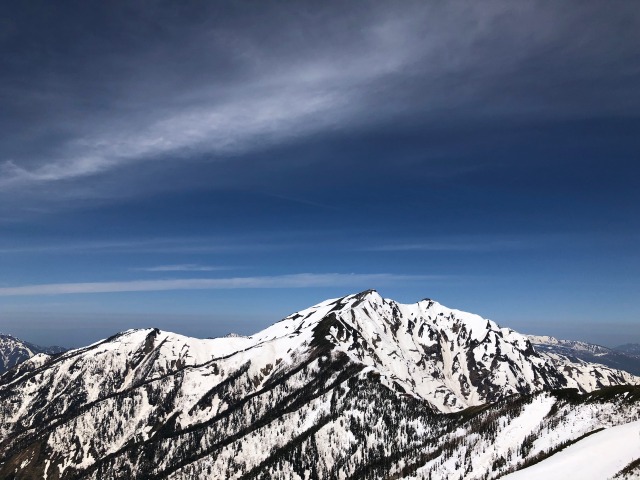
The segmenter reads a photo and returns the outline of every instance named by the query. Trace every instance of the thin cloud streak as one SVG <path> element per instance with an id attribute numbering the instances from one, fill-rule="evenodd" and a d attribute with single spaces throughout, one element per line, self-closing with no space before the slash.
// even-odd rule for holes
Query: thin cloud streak
<path id="1" fill-rule="evenodd" d="M 233 269 L 235 267 L 223 266 L 212 266 L 193 264 L 178 264 L 176 265 L 161 265 L 150 267 L 146 267 L 136 268 L 137 271 L 156 272 L 207 272 Z"/>
<path id="2" fill-rule="evenodd" d="M 352 274 L 330 273 L 324 274 L 303 273 L 273 276 L 239 277 L 207 279 L 134 280 L 130 281 L 67 283 L 28 285 L 13 287 L 0 287 L 0 297 L 55 295 L 110 293 L 166 291 L 173 290 L 243 289 L 270 289 L 293 288 L 332 287 L 355 287 L 384 285 L 414 282 L 440 280 L 451 277 L 432 275 L 402 275 L 385 273 L 365 274 Z"/>
<path id="3" fill-rule="evenodd" d="M 455 241 L 448 242 L 444 241 L 440 242 L 410 243 L 403 243 L 373 246 L 363 249 L 364 251 L 381 252 L 403 252 L 432 251 L 437 252 L 441 251 L 464 252 L 479 252 L 509 250 L 531 248 L 532 244 L 529 242 L 515 240 L 511 241 L 506 240 L 502 241 L 455 242 Z"/>
<path id="4" fill-rule="evenodd" d="M 0 247 L 0 255 L 12 255 L 25 253 L 32 254 L 64 253 L 97 252 L 134 252 L 175 253 L 193 253 L 263 251 L 291 248 L 292 244 L 272 243 L 250 243 L 222 241 L 218 238 L 176 238 L 145 239 L 135 240 L 125 240 L 118 242 L 94 242 L 90 241 L 79 243 L 70 243 L 55 245 L 37 245 Z"/>

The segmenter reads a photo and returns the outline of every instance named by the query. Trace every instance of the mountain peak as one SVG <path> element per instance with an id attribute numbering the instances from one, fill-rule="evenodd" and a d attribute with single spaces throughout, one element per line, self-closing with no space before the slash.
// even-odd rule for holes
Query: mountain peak
<path id="1" fill-rule="evenodd" d="M 345 303 L 352 299 L 354 299 L 360 302 L 368 300 L 378 301 L 383 299 L 379 293 L 374 289 L 369 289 L 353 294 L 351 294 L 341 298 L 342 303 Z"/>
<path id="2" fill-rule="evenodd" d="M 572 387 L 586 392 L 608 384 L 632 382 L 632 377 L 614 370 L 600 372 L 602 376 L 583 364 L 572 363 L 570 370 L 563 370 L 559 365 L 537 353 L 526 336 L 474 314 L 449 308 L 429 299 L 412 304 L 402 304 L 382 297 L 373 289 L 325 302 L 287 318 L 296 323 L 290 327 L 294 331 L 313 324 L 314 338 L 323 338 L 334 351 L 338 351 L 380 373 L 383 383 L 429 401 L 437 410 L 452 411 L 497 400 L 506 396 L 562 387 Z"/>
<path id="3" fill-rule="evenodd" d="M 494 449 L 501 437 L 509 439 L 503 455 L 529 455 L 528 434 L 538 431 L 535 422 L 518 420 L 535 414 L 542 422 L 556 403 L 553 396 L 542 393 L 527 401 L 527 394 L 562 388 L 577 388 L 584 392 L 607 386 L 635 383 L 637 379 L 606 367 L 537 353 L 526 337 L 471 313 L 450 309 L 430 300 L 405 305 L 382 297 L 374 289 L 327 301 L 291 315 L 253 336 L 197 339 L 155 329 L 131 330 L 56 357 L 36 356 L 4 375 L 0 384 L 0 478 L 114 478 L 113 472 L 132 478 L 224 478 L 233 469 L 239 478 L 252 478 L 266 471 L 268 477 L 297 478 L 336 478 L 347 467 L 351 478 L 361 478 L 368 464 L 352 465 L 359 449 L 378 442 L 365 457 L 381 466 L 401 452 L 418 452 L 420 460 L 405 461 L 392 476 L 383 469 L 367 478 L 406 477 L 406 467 L 423 465 L 433 451 L 448 452 L 457 445 L 463 418 L 486 413 L 486 420 L 472 422 L 476 431 L 457 459 L 445 462 L 457 472 L 441 478 L 484 478 L 499 465 Z M 274 475 L 273 471 L 282 471 L 281 460 L 287 455 L 295 456 L 296 476 Z M 324 448 L 347 456 L 319 472 L 319 462 L 333 457 L 320 452 Z M 434 415 L 434 411 L 451 413 L 500 400 L 494 409 L 476 409 L 457 416 Z M 464 464 L 469 451 L 480 460 L 472 467 Z M 560 403 L 557 419 L 567 420 L 565 403 Z M 496 421 L 498 411 L 505 411 L 505 421 Z M 630 404 L 629 415 L 637 415 L 637 406 Z M 300 458 L 312 462 L 300 467 Z"/>
<path id="4" fill-rule="evenodd" d="M 368 289 L 353 295 L 359 297 L 364 297 L 372 295 L 376 295 L 379 296 L 379 295 L 376 289 Z"/>
<path id="5" fill-rule="evenodd" d="M 375 290 L 367 290 L 340 298 L 328 300 L 294 314 L 251 336 L 230 336 L 213 339 L 196 339 L 154 329 L 129 330 L 98 343 L 70 353 L 90 358 L 117 352 L 123 359 L 130 358 L 137 364 L 146 365 L 143 376 L 166 375 L 175 365 L 195 367 L 213 362 L 230 363 L 234 367 L 225 367 L 229 372 L 244 365 L 256 383 L 268 382 L 271 376 L 283 375 L 301 362 L 312 362 L 319 358 L 346 358 L 355 365 L 379 375 L 380 381 L 391 389 L 425 400 L 437 410 L 448 412 L 495 401 L 510 395 L 567 387 L 588 391 L 607 385 L 634 382 L 630 377 L 611 369 L 600 372 L 586 364 L 571 363 L 571 369 L 563 369 L 563 359 L 550 359 L 535 351 L 527 337 L 474 314 L 448 308 L 430 299 L 411 304 L 403 304 L 384 298 Z M 121 388 L 126 388 L 139 378 L 134 375 L 125 375 L 126 381 Z"/>

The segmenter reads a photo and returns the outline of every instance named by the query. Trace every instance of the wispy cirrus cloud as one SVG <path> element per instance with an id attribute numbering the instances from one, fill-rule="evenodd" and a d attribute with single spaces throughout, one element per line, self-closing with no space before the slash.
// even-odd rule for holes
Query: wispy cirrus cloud
<path id="1" fill-rule="evenodd" d="M 145 126 L 130 126 L 124 129 L 113 127 L 87 137 L 81 137 L 64 146 L 65 153 L 58 158 L 51 158 L 34 166 L 24 166 L 7 159 L 0 167 L 0 188 L 18 187 L 26 184 L 52 182 L 89 176 L 108 171 L 120 166 L 151 159 L 163 159 L 170 154 L 186 157 L 200 153 L 216 156 L 226 154 L 242 153 L 253 148 L 259 143 L 263 146 L 326 127 L 327 119 L 323 118 L 328 111 L 334 111 L 340 105 L 346 105 L 347 98 L 330 92 L 318 92 L 314 95 L 292 89 L 281 93 L 263 91 L 255 98 L 234 99 L 231 103 L 206 107 L 189 107 L 169 113 L 159 120 L 149 120 Z"/>
<path id="2" fill-rule="evenodd" d="M 384 273 L 363 274 L 325 273 L 321 274 L 307 273 L 270 276 L 237 277 L 202 279 L 129 280 L 125 281 L 39 284 L 10 287 L 0 287 L 0 297 L 84 294 L 186 290 L 231 289 L 269 289 L 292 288 L 337 287 L 371 288 L 375 286 L 440 280 L 451 277 L 432 275 L 407 275 Z"/>
<path id="3" fill-rule="evenodd" d="M 367 95 L 378 80 L 408 66 L 412 60 L 407 34 L 414 29 L 406 26 L 407 22 L 416 23 L 411 17 L 364 23 L 361 36 L 354 37 L 348 51 L 339 55 L 323 49 L 314 55 L 293 55 L 276 45 L 261 45 L 250 30 L 243 37 L 226 29 L 191 32 L 193 44 L 180 45 L 184 55 L 198 57 L 197 75 L 209 78 L 209 82 L 193 86 L 188 95 L 171 92 L 172 101 L 145 104 L 133 115 L 124 116 L 118 98 L 112 98 L 111 112 L 100 120 L 93 120 L 82 125 L 68 125 L 73 134 L 60 145 L 51 145 L 44 155 L 21 161 L 7 159 L 0 163 L 0 190 L 28 184 L 56 182 L 99 174 L 121 166 L 152 159 L 164 161 L 168 155 L 178 159 L 205 154 L 210 158 L 222 155 L 234 155 L 336 127 L 357 117 L 361 118 Z M 234 43 L 236 59 L 228 52 L 222 54 L 218 51 L 214 59 L 201 57 L 192 46 L 213 42 L 221 44 Z M 230 78 L 222 81 L 216 71 L 216 63 L 232 60 L 238 63 Z M 126 96 L 131 96 L 147 86 L 126 82 Z M 144 56 L 137 60 L 146 65 L 150 60 Z M 173 69 L 172 61 L 161 68 Z"/>
<path id="4" fill-rule="evenodd" d="M 184 7 L 187 15 L 170 15 L 168 8 L 132 7 L 139 24 L 120 17 L 118 9 L 105 8 L 106 26 L 91 44 L 99 53 L 59 47 L 49 41 L 65 24 L 46 17 L 41 31 L 29 32 L 33 25 L 17 25 L 7 34 L 17 36 L 6 45 L 26 45 L 25 52 L 3 51 L 7 56 L 18 55 L 20 61 L 7 62 L 10 81 L 4 85 L 4 99 L 19 115 L 8 115 L 4 121 L 6 149 L 0 149 L 0 191 L 30 184 L 52 184 L 106 173 L 120 167 L 150 161 L 170 166 L 192 156 L 210 161 L 321 133 L 347 129 L 358 130 L 402 116 L 419 116 L 425 122 L 437 122 L 457 111 L 464 118 L 578 116 L 636 111 L 636 95 L 623 95 L 621 90 L 604 88 L 609 70 L 627 72 L 626 92 L 635 93 L 634 70 L 637 36 L 632 27 L 638 11 L 633 2 L 620 2 L 614 10 L 593 2 L 585 5 L 488 1 L 479 6 L 446 2 L 404 2 L 401 8 L 387 3 L 301 5 L 298 9 L 267 3 L 248 10 L 217 4 Z M 49 46 L 50 62 L 40 62 L 40 42 Z M 574 85 L 576 70 L 591 81 Z M 62 195 L 68 188 L 54 188 L 46 193 Z M 628 42 L 616 42 L 621 27 Z M 157 25 L 152 31 L 140 30 L 140 24 Z M 86 27 L 78 26 L 78 40 L 84 37 Z M 32 66 L 27 76 L 19 68 L 24 64 Z"/>

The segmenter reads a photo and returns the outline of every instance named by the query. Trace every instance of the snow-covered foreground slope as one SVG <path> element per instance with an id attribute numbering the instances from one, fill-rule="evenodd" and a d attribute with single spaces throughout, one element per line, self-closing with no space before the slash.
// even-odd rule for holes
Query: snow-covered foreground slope
<path id="1" fill-rule="evenodd" d="M 640 420 L 602 430 L 579 441 L 560 452 L 535 465 L 504 477 L 509 480 L 563 480 L 571 478 L 578 478 L 582 480 L 600 480 L 612 478 L 626 466 L 632 462 L 640 458 Z"/>
<path id="2" fill-rule="evenodd" d="M 0 478 L 348 478 L 377 478 L 385 476 L 428 478 L 429 472 L 446 472 L 467 478 L 484 478 L 489 472 L 503 472 L 598 426 L 613 425 L 637 419 L 638 388 L 620 386 L 605 399 L 594 395 L 532 393 L 572 386 L 583 392 L 604 387 L 637 383 L 637 378 L 611 369 L 557 358 L 552 361 L 537 354 L 526 337 L 480 317 L 450 309 L 429 300 L 410 305 L 398 304 L 371 291 L 321 303 L 288 317 L 254 336 L 199 340 L 153 329 L 128 331 L 82 349 L 74 350 L 55 358 L 35 357 L 4 375 L 0 382 Z M 530 444 L 535 431 L 547 437 L 545 445 Z M 571 422 L 572 429 L 557 429 Z"/>

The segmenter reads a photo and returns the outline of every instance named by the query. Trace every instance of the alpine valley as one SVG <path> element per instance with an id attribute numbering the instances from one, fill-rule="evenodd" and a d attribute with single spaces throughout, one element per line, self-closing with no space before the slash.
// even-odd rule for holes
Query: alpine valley
<path id="1" fill-rule="evenodd" d="M 294 314 L 250 337 L 235 336 L 213 339 L 196 339 L 154 329 L 129 330 L 84 348 L 51 355 L 39 352 L 0 376 L 0 478 L 5 479 L 319 479 L 492 479 L 506 476 L 516 478 L 640 478 L 640 379 L 631 373 L 569 354 L 576 345 L 561 345 L 549 337 L 528 337 L 473 314 L 447 308 L 430 299 L 408 305 L 382 298 L 376 291 L 369 291 L 327 301 Z M 579 477 L 566 474 L 575 461 L 589 468 Z M 557 477 L 543 472 L 550 464 Z M 602 352 L 588 351 L 593 361 Z"/>

